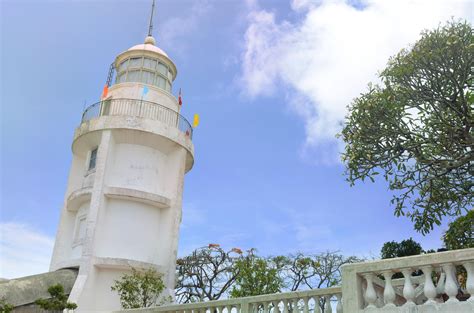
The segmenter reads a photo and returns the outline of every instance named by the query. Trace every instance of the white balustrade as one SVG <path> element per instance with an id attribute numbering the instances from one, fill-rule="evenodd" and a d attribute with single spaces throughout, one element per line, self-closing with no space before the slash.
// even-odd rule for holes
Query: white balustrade
<path id="1" fill-rule="evenodd" d="M 171 313 L 280 313 L 332 313 L 332 307 L 331 300 L 334 296 L 337 300 L 336 307 L 336 313 L 343 313 L 341 287 L 333 287 L 335 288 L 317 289 L 257 296 L 215 301 L 192 303 L 187 304 L 162 306 L 153 308 L 143 309 L 146 313 L 156 312 Z M 324 310 L 321 312 L 321 299 L 325 300 Z M 133 312 L 139 313 L 141 309 L 134 309 Z M 125 312 L 128 310 L 124 310 L 119 312 Z"/>
<path id="2" fill-rule="evenodd" d="M 464 249 L 430 254 L 345 265 L 343 269 L 342 287 L 345 313 L 358 313 L 360 309 L 378 313 L 378 308 L 391 308 L 389 312 L 407 312 L 412 309 L 402 307 L 413 306 L 426 306 L 418 312 L 474 312 L 474 249 Z M 461 279 L 465 280 L 465 288 L 461 288 L 461 285 L 456 275 L 456 269 L 464 268 L 468 276 Z M 394 273 L 403 273 L 403 279 L 393 279 Z M 345 283 L 359 286 L 356 290 Z M 383 303 L 379 304 L 378 299 L 383 297 Z"/>
<path id="3" fill-rule="evenodd" d="M 342 271 L 342 287 L 309 290 L 224 300 L 178 305 L 171 305 L 153 308 L 132 310 L 136 313 L 150 313 L 154 312 L 175 313 L 333 313 L 333 304 L 336 313 L 359 313 L 364 311 L 373 312 L 418 312 L 429 313 L 433 312 L 442 313 L 474 313 L 474 248 L 439 253 L 345 265 Z M 456 267 L 462 266 L 467 274 L 465 288 L 459 293 L 460 288 L 456 275 Z M 403 273 L 403 279 L 393 279 L 394 273 Z M 423 271 L 423 276 L 413 276 L 413 271 Z M 331 304 L 331 298 L 336 300 Z"/>

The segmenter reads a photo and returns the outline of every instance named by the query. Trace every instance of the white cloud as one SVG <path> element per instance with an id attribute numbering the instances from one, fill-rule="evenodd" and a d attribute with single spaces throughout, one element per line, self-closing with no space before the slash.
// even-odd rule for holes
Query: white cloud
<path id="1" fill-rule="evenodd" d="M 433 0 L 373 0 L 361 1 L 357 7 L 350 5 L 356 1 L 331 0 L 293 0 L 291 8 L 297 16 L 302 17 L 296 22 L 278 21 L 275 13 L 265 10 L 253 5 L 249 15 L 249 23 L 245 35 L 245 46 L 242 55 L 242 76 L 241 81 L 244 92 L 251 97 L 274 95 L 284 85 L 289 106 L 304 119 L 306 136 L 303 152 L 309 153 L 320 161 L 336 160 L 335 156 L 342 146 L 334 137 L 340 129 L 341 122 L 346 114 L 346 106 L 366 88 L 368 81 L 376 81 L 376 72 L 384 68 L 389 57 L 397 53 L 400 49 L 417 40 L 422 30 L 433 28 L 453 17 L 458 18 L 472 19 L 472 2 L 468 0 L 463 1 Z"/>
<path id="2" fill-rule="evenodd" d="M 26 224 L 22 224 L 10 222 L 10 223 L 0 223 L 0 278 L 13 278 L 48 272 L 54 243 L 54 239 L 38 232 Z"/>
<path id="3" fill-rule="evenodd" d="M 213 7 L 208 0 L 200 0 L 194 1 L 190 9 L 180 13 L 179 17 L 171 17 L 166 20 L 157 32 L 160 34 L 157 40 L 159 47 L 161 42 L 165 43 L 164 46 L 171 47 L 175 53 L 179 53 L 184 54 L 186 50 L 186 42 L 185 37 L 199 29 L 199 25 Z"/>

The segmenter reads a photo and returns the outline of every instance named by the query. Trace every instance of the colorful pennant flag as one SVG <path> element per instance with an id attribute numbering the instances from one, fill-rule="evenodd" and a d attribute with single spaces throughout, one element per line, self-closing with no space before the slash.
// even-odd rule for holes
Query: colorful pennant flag
<path id="1" fill-rule="evenodd" d="M 182 96 L 181 89 L 180 87 L 178 98 L 178 102 L 181 107 L 182 104 Z"/>
<path id="2" fill-rule="evenodd" d="M 142 93 L 144 97 L 148 92 L 149 90 L 147 86 L 143 86 L 143 92 Z"/>
<path id="3" fill-rule="evenodd" d="M 194 116 L 193 124 L 193 128 L 196 128 L 199 124 L 199 116 L 200 115 L 196 114 Z"/>
<path id="4" fill-rule="evenodd" d="M 108 84 L 106 84 L 103 89 L 102 95 L 101 98 L 102 99 L 106 98 L 108 93 Z"/>

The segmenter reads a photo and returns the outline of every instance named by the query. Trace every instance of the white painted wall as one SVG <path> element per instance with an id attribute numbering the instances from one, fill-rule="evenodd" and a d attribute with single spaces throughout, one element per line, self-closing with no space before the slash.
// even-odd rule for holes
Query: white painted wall
<path id="1" fill-rule="evenodd" d="M 157 149 L 145 146 L 130 144 L 119 144 L 115 146 L 115 152 L 110 161 L 113 165 L 106 175 L 106 181 L 107 185 L 112 186 L 133 188 L 154 193 L 161 194 L 165 194 L 165 181 L 166 163 L 167 155 L 161 152 Z"/>

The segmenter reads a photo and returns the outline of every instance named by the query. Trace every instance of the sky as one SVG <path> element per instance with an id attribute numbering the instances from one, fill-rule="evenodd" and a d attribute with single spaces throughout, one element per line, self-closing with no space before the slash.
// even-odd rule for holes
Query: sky
<path id="1" fill-rule="evenodd" d="M 196 248 L 217 242 L 224 248 L 256 249 L 263 256 L 300 252 L 317 253 L 327 250 L 376 259 L 384 242 L 412 237 L 426 249 L 442 247 L 441 236 L 449 220 L 426 236 L 416 233 L 409 219 L 394 217 L 390 201 L 392 195 L 384 180 L 349 187 L 339 155 L 345 145 L 335 138 L 352 99 L 365 91 L 369 82 L 377 82 L 377 72 L 384 68 L 389 57 L 416 41 L 423 29 L 433 28 L 453 17 L 473 21 L 473 3 L 466 0 L 376 0 L 281 0 L 277 1 L 241 0 L 157 0 L 154 34 L 159 47 L 166 51 L 179 69 L 173 88 L 174 95 L 181 87 L 183 91 L 182 114 L 190 120 L 194 113 L 199 113 L 201 122 L 194 134 L 195 158 L 194 168 L 186 174 L 183 201 L 183 220 L 180 231 L 179 254 L 184 255 Z M 79 124 L 84 106 L 97 102 L 107 76 L 109 65 L 119 53 L 143 41 L 146 34 L 151 0 L 97 0 L 93 1 L 39 0 L 0 0 L 1 58 L 0 248 L 0 277 L 11 278 L 47 271 L 63 201 L 71 159 L 71 146 L 74 130 Z"/>

